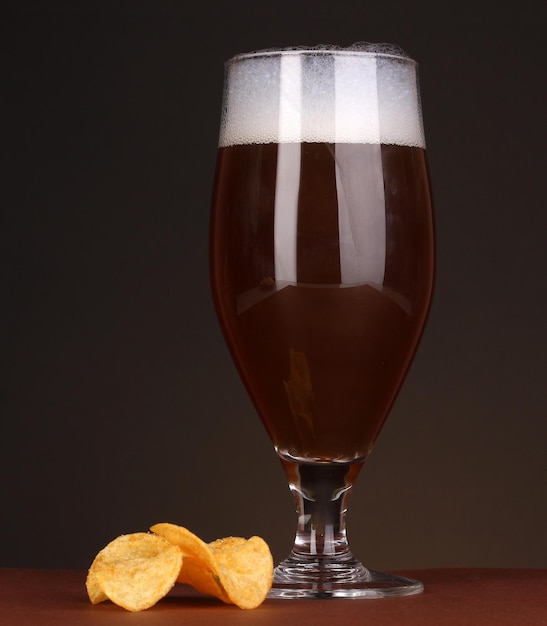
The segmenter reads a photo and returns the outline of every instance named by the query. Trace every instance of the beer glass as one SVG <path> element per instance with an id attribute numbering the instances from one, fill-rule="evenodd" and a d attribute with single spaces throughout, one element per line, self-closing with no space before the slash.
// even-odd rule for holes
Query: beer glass
<path id="1" fill-rule="evenodd" d="M 432 293 L 434 269 L 434 229 L 416 63 L 396 46 L 357 44 L 348 48 L 328 47 L 277 49 L 239 55 L 227 61 L 219 146 L 211 214 L 211 283 L 218 319 L 236 367 L 282 463 L 296 503 L 297 525 L 294 545 L 287 559 L 276 567 L 270 598 L 320 597 L 364 598 L 415 594 L 424 589 L 420 582 L 368 569 L 353 556 L 348 545 L 345 517 L 350 491 L 376 439 L 410 365 L 424 327 Z"/>

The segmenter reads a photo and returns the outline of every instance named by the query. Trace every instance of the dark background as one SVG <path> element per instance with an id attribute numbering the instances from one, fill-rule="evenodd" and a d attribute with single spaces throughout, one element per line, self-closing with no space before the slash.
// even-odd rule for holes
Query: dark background
<path id="1" fill-rule="evenodd" d="M 369 566 L 386 569 L 443 566 L 547 567 L 546 350 L 545 203 L 545 18 L 538 12 L 543 3 L 453 3 L 356 0 L 249 2 L 13 2 L 0 10 L 1 292 L 0 566 L 86 568 L 97 551 L 118 534 L 146 529 L 159 520 L 181 523 L 207 540 L 228 535 L 263 535 L 279 560 L 289 551 L 295 525 L 293 506 L 281 467 L 232 366 L 215 320 L 208 285 L 208 215 L 221 103 L 224 60 L 237 52 L 274 46 L 326 43 L 345 45 L 361 40 L 398 43 L 419 61 L 428 150 L 436 208 L 438 263 L 436 294 L 428 326 L 409 377 L 355 489 L 348 518 L 353 551 Z"/>

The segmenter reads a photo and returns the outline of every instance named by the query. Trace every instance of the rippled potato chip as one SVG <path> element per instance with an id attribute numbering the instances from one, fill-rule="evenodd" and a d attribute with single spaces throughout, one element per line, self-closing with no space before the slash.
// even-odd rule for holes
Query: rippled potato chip
<path id="1" fill-rule="evenodd" d="M 216 597 L 227 603 L 233 604 L 244 609 L 256 608 L 264 601 L 271 587 L 273 578 L 273 559 L 268 546 L 264 540 L 258 537 L 248 539 L 233 537 L 219 539 L 208 544 L 185 528 L 170 523 L 162 523 L 152 526 L 150 530 L 163 537 L 169 542 L 179 547 L 183 555 L 183 564 L 178 577 L 178 582 L 189 584 L 199 591 Z"/>
<path id="2" fill-rule="evenodd" d="M 182 554 L 180 549 L 157 534 L 145 533 L 134 533 L 117 537 L 98 553 L 89 570 L 86 583 L 89 598 L 93 604 L 109 599 L 116 604 L 130 611 L 140 611 L 151 607 L 167 594 L 175 583 L 182 566 Z"/>

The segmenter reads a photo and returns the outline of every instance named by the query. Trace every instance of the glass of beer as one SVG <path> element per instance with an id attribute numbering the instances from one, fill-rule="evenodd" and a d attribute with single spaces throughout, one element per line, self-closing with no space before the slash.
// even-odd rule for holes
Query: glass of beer
<path id="1" fill-rule="evenodd" d="M 392 45 L 359 44 L 346 48 L 327 46 L 268 50 L 238 55 L 226 62 L 223 106 L 211 221 L 211 284 L 217 315 L 234 363 L 283 465 L 296 504 L 297 524 L 293 551 L 276 568 L 270 598 L 326 597 L 364 598 L 418 594 L 423 588 L 421 582 L 368 569 L 352 555 L 348 543 L 345 518 L 350 492 L 404 380 L 424 328 L 434 283 L 434 226 L 416 64 L 406 53 Z"/>

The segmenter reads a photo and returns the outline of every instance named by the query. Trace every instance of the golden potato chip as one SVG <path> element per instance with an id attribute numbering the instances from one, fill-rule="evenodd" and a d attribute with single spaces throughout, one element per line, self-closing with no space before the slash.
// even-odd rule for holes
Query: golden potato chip
<path id="1" fill-rule="evenodd" d="M 273 577 L 273 559 L 268 546 L 262 538 L 254 536 L 247 540 L 241 538 L 233 537 L 217 540 L 209 544 L 211 551 L 219 569 L 224 588 L 231 601 L 241 608 L 250 609 L 260 605 L 265 599 L 272 585 Z"/>
<path id="2" fill-rule="evenodd" d="M 90 600 L 94 603 L 107 599 L 130 611 L 139 611 L 149 608 L 168 593 L 175 583 L 182 564 L 182 554 L 179 548 L 160 536 L 148 533 L 134 533 L 117 537 L 98 553 L 90 568 L 86 583 Z"/>
<path id="3" fill-rule="evenodd" d="M 93 605 L 101 602 L 107 600 L 108 598 L 100 586 L 95 572 L 95 560 L 89 570 L 86 581 L 86 586 L 89 598 Z"/>
<path id="4" fill-rule="evenodd" d="M 151 527 L 151 531 L 163 537 L 169 542 L 179 547 L 183 555 L 183 566 L 180 571 L 177 582 L 189 584 L 202 593 L 215 596 L 230 604 L 230 600 L 225 592 L 219 577 L 218 569 L 208 546 L 205 542 L 185 528 L 170 523 L 160 523 Z"/>
<path id="5" fill-rule="evenodd" d="M 273 577 L 273 560 L 268 545 L 259 536 L 248 539 L 233 537 L 217 540 L 208 544 L 185 528 L 170 523 L 162 523 L 152 526 L 151 530 L 180 548 L 183 554 L 183 563 L 177 581 L 191 585 L 199 591 L 216 597 L 227 603 L 234 604 L 241 608 L 248 609 L 256 608 L 264 601 L 271 586 Z"/>

